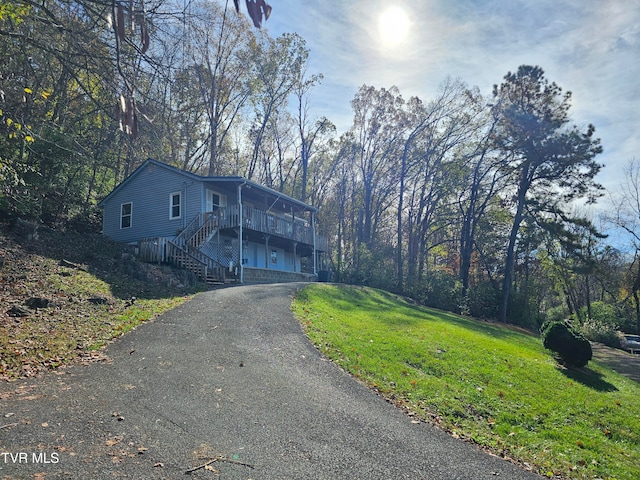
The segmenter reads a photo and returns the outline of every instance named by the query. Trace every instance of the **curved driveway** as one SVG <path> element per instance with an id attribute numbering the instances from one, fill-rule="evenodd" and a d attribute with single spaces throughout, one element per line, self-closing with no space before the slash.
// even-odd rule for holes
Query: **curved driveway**
<path id="1" fill-rule="evenodd" d="M 106 349 L 110 361 L 66 369 L 62 375 L 51 374 L 39 379 L 0 385 L 0 478 L 33 478 L 36 473 L 46 473 L 45 479 L 102 478 L 170 479 L 185 478 L 187 471 L 217 457 L 218 461 L 190 473 L 190 478 L 251 479 L 527 479 L 541 478 L 453 438 L 427 424 L 417 423 L 324 359 L 303 334 L 289 307 L 298 284 L 231 287 L 207 292 L 121 338 Z"/>

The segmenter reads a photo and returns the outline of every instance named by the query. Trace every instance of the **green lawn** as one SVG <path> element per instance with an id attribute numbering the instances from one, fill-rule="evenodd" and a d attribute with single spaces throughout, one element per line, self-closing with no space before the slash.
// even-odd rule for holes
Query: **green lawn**
<path id="1" fill-rule="evenodd" d="M 518 331 L 414 305 L 392 294 L 367 288 L 318 284 L 304 289 L 297 294 L 293 307 L 310 338 L 325 355 L 399 406 L 459 437 L 486 447 L 498 454 L 528 465 L 543 475 L 582 479 L 640 479 L 640 385 L 593 361 L 583 370 L 567 370 L 560 367 L 537 337 Z"/>

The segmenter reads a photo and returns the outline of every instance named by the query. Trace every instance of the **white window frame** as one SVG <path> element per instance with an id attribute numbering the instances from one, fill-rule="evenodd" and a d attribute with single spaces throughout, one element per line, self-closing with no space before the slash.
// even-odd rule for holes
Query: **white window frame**
<path id="1" fill-rule="evenodd" d="M 120 205 L 120 229 L 127 229 L 132 227 L 133 207 L 133 202 L 125 202 Z M 128 215 L 124 215 L 123 213 L 123 209 L 125 205 L 129 205 L 130 206 Z M 123 226 L 123 221 L 126 216 L 129 220 L 129 225 L 127 226 Z"/>
<path id="2" fill-rule="evenodd" d="M 182 218 L 182 211 L 183 207 L 182 203 L 182 197 L 183 199 L 182 192 L 174 192 L 170 193 L 169 198 L 169 220 L 177 220 Z M 179 212 L 177 216 L 173 215 L 174 211 L 174 207 L 176 207 L 173 202 L 175 196 L 179 196 L 179 203 L 177 206 Z"/>
<path id="3" fill-rule="evenodd" d="M 218 191 L 206 188 L 206 207 L 207 211 L 215 211 L 219 208 L 223 208 L 227 206 L 227 196 L 218 192 Z M 213 195 L 217 195 L 219 203 L 217 204 L 213 203 Z"/>

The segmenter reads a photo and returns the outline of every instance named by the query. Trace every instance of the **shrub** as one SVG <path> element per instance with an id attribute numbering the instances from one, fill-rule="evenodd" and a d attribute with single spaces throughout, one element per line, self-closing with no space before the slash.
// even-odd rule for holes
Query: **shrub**
<path id="1" fill-rule="evenodd" d="M 492 284 L 488 282 L 484 282 L 474 286 L 469 289 L 468 298 L 468 304 L 469 314 L 474 317 L 483 319 L 492 320 L 496 319 L 498 315 L 498 309 L 500 302 L 500 291 L 494 288 Z"/>
<path id="2" fill-rule="evenodd" d="M 66 228 L 79 233 L 100 233 L 102 228 L 102 212 L 96 209 L 88 214 L 78 214 L 69 219 L 66 223 Z"/>
<path id="3" fill-rule="evenodd" d="M 517 292 L 513 292 L 509 300 L 508 315 L 509 323 L 517 325 L 532 330 L 536 330 L 544 323 L 544 316 L 540 311 L 540 306 L 534 297 Z"/>
<path id="4" fill-rule="evenodd" d="M 410 295 L 420 303 L 426 306 L 452 312 L 459 312 L 463 305 L 465 310 L 467 308 L 461 294 L 461 285 L 456 276 L 443 271 L 432 271 L 420 284 L 416 285 L 411 288 Z"/>
<path id="5" fill-rule="evenodd" d="M 587 319 L 580 328 L 580 331 L 585 337 L 591 341 L 598 342 L 611 347 L 618 348 L 620 345 L 620 339 L 618 335 L 617 325 L 606 325 L 590 319 Z"/>
<path id="6" fill-rule="evenodd" d="M 551 307 L 545 310 L 545 317 L 547 322 L 556 321 L 561 321 L 566 318 L 570 314 L 565 304 L 560 305 Z"/>
<path id="7" fill-rule="evenodd" d="M 620 316 L 615 305 L 614 305 L 599 301 L 591 302 L 590 309 L 588 310 L 586 306 L 581 308 L 581 317 L 584 318 L 590 317 L 590 319 L 600 324 L 607 325 L 617 325 L 617 318 Z"/>
<path id="8" fill-rule="evenodd" d="M 586 318 L 580 328 L 580 332 L 589 340 L 601 343 L 614 348 L 619 347 L 619 338 L 617 332 L 621 330 L 625 331 L 629 331 L 629 323 L 625 317 L 624 304 L 615 305 L 597 301 L 591 304 L 590 314 L 585 306 L 582 310 L 582 317 Z"/>
<path id="9" fill-rule="evenodd" d="M 387 247 L 382 247 L 369 250 L 365 244 L 360 245 L 358 255 L 359 259 L 359 263 L 357 267 L 348 268 L 339 273 L 339 279 L 344 282 L 359 285 L 369 286 L 386 290 L 393 291 L 397 290 L 395 268 L 393 262 L 394 257 L 393 250 Z"/>
<path id="10" fill-rule="evenodd" d="M 635 309 L 635 305 L 633 301 L 633 297 L 629 295 L 629 298 L 622 302 L 618 307 L 618 311 L 619 317 L 618 322 L 621 330 L 625 332 L 631 333 L 635 333 L 640 334 L 640 331 L 638 330 L 636 314 Z"/>
<path id="11" fill-rule="evenodd" d="M 577 332 L 572 329 L 566 322 L 558 321 L 551 322 L 544 326 L 542 333 L 542 341 L 545 348 L 557 353 L 565 364 L 569 366 L 584 367 L 592 357 L 592 350 L 589 341 Z"/>

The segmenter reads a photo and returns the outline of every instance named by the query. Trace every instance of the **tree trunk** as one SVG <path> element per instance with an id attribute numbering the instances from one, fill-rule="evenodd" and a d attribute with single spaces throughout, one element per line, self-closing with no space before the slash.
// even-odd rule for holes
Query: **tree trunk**
<path id="1" fill-rule="evenodd" d="M 462 283 L 462 295 L 466 297 L 469 287 L 469 274 L 473 249 L 472 247 L 473 243 L 473 236 L 471 232 L 471 218 L 472 206 L 470 206 L 464 219 L 461 231 L 460 244 L 460 279 Z"/>
<path id="2" fill-rule="evenodd" d="M 640 333 L 640 294 L 639 296 L 640 288 L 640 264 L 636 273 L 636 276 L 633 287 L 633 296 L 635 301 L 636 319 L 636 330 L 639 335 Z"/>
<path id="3" fill-rule="evenodd" d="M 636 318 L 636 332 L 640 334 L 640 300 L 637 289 L 633 293 L 634 298 L 635 302 Z"/>
<path id="4" fill-rule="evenodd" d="M 403 250 L 403 208 L 406 168 L 406 161 L 407 149 L 406 147 L 402 157 L 399 191 L 397 218 L 397 256 L 396 260 L 397 264 L 397 286 L 398 292 L 403 293 L 404 291 Z"/>
<path id="5" fill-rule="evenodd" d="M 515 251 L 519 229 L 523 219 L 523 214 L 526 197 L 526 193 L 528 189 L 529 184 L 527 180 L 529 171 L 529 167 L 525 166 L 521 175 L 521 181 L 518 189 L 517 202 L 517 207 L 516 212 L 511 230 L 505 263 L 505 268 L 502 289 L 501 302 L 499 310 L 498 321 L 505 323 L 507 322 L 507 312 L 513 279 L 513 275 L 515 260 Z"/>

